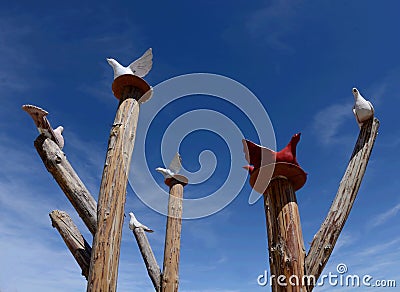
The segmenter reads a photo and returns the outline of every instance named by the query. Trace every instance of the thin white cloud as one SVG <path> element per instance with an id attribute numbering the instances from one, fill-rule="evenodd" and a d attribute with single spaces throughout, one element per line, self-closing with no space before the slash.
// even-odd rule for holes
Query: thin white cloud
<path id="1" fill-rule="evenodd" d="M 252 35 L 258 39 L 264 39 L 271 48 L 288 52 L 293 52 L 293 49 L 284 40 L 285 35 L 290 32 L 295 28 L 294 24 L 295 18 L 298 12 L 299 5 L 302 1 L 297 0 L 293 1 L 287 0 L 275 0 L 269 1 L 265 7 L 254 12 L 249 17 L 246 26 L 250 33 Z"/>
<path id="2" fill-rule="evenodd" d="M 0 60 L 0 91 L 3 96 L 12 92 L 20 92 L 29 88 L 33 84 L 37 86 L 42 83 L 32 72 L 37 65 L 37 63 L 34 59 L 32 51 L 28 45 L 27 47 L 27 39 L 31 38 L 34 33 L 33 27 L 21 23 L 18 17 L 6 17 L 1 19 L 0 20 L 0 27 L 2 28 L 0 31 L 0 54 L 2 57 Z"/>
<path id="3" fill-rule="evenodd" d="M 368 247 L 363 250 L 360 251 L 357 255 L 362 258 L 367 257 L 374 256 L 382 254 L 382 252 L 387 250 L 391 247 L 394 246 L 398 246 L 398 245 L 400 242 L 400 238 L 396 238 L 388 242 L 386 242 L 380 243 L 374 246 Z"/>
<path id="4" fill-rule="evenodd" d="M 335 144 L 343 140 L 344 138 L 338 137 L 338 133 L 341 126 L 348 120 L 353 116 L 352 111 L 353 103 L 343 103 L 341 104 L 335 104 L 321 110 L 314 116 L 313 127 L 317 134 L 320 139 L 320 142 L 327 145 L 331 144 Z"/>
<path id="5" fill-rule="evenodd" d="M 385 223 L 389 220 L 396 216 L 400 211 L 400 203 L 390 209 L 380 214 L 374 218 L 373 217 L 372 223 L 372 227 L 377 227 Z"/>
<path id="6" fill-rule="evenodd" d="M 353 233 L 348 233 L 350 232 L 343 231 L 340 235 L 340 236 L 334 248 L 334 249 L 336 253 L 341 249 L 345 247 L 348 247 L 352 245 L 357 241 L 358 237 L 358 236 Z"/>
<path id="7" fill-rule="evenodd" d="M 0 170 L 0 257 L 2 261 L 0 268 L 0 291 L 83 291 L 86 286 L 86 281 L 81 274 L 81 270 L 61 238 L 56 229 L 52 228 L 49 212 L 55 209 L 66 210 L 90 244 L 92 237 L 72 206 L 44 168 L 32 145 L 21 146 L 13 139 L 0 136 L 0 159 L 5 162 Z M 121 247 L 121 255 L 119 272 L 118 289 L 125 291 L 131 290 L 144 291 L 152 291 L 152 286 L 134 239 L 130 231 L 125 223 L 124 228 L 125 243 Z M 89 164 L 94 164 L 99 155 L 89 151 L 82 151 Z M 79 144 L 78 148 L 89 149 L 93 150 L 98 148 L 92 146 Z M 160 240 L 156 242 L 156 249 L 164 245 Z M 159 225 L 165 225 L 165 221 L 157 219 Z M 14 163 L 5 163 L 10 160 Z M 154 240 L 149 239 L 153 244 Z"/>

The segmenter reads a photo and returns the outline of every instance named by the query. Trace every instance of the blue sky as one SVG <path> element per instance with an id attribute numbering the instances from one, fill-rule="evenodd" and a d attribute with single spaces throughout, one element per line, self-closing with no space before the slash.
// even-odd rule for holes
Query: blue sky
<path id="1" fill-rule="evenodd" d="M 400 234 L 399 224 L 400 208 L 398 169 L 400 159 L 395 152 L 400 145 L 397 113 L 400 70 L 399 1 L 276 1 L 202 1 L 196 4 L 183 1 L 164 2 L 138 1 L 89 1 L 83 2 L 25 1 L 3 4 L 0 13 L 0 128 L 0 291 L 82 291 L 87 286 L 79 268 L 50 222 L 48 213 L 55 209 L 66 210 L 90 242 L 89 233 L 43 165 L 33 146 L 37 133 L 32 121 L 21 109 L 22 104 L 31 103 L 50 111 L 49 119 L 53 126 L 64 125 L 66 145 L 64 150 L 71 163 L 96 199 L 98 192 L 109 132 L 118 103 L 111 93 L 112 71 L 104 58 L 112 57 L 126 65 L 152 46 L 155 64 L 146 79 L 152 87 L 174 76 L 197 72 L 218 74 L 236 80 L 253 92 L 268 113 L 275 133 L 277 148 L 283 147 L 294 133 L 303 132 L 298 149 L 298 160 L 308 175 L 307 184 L 297 193 L 306 250 L 328 211 L 358 135 L 358 127 L 351 112 L 353 102 L 352 87 L 357 87 L 364 96 L 372 101 L 381 124 L 378 137 L 356 202 L 325 271 L 335 273 L 338 263 L 345 263 L 352 274 L 370 274 L 376 279 L 395 279 L 400 286 L 399 252 Z M 206 218 L 183 221 L 180 275 L 180 291 L 269 291 L 258 286 L 256 280 L 268 267 L 265 219 L 262 201 L 248 205 L 250 190 L 247 181 L 237 197 L 221 211 Z M 226 143 L 216 134 L 202 129 L 183 137 L 179 150 L 183 157 L 185 169 L 192 172 L 209 170 L 209 163 L 216 163 L 215 171 L 207 181 L 185 188 L 185 197 L 196 198 L 212 193 L 223 185 L 231 164 L 245 164 L 244 155 L 229 156 L 229 148 L 242 145 L 240 139 Z M 151 174 L 165 192 L 167 188 L 154 168 L 163 164 L 161 157 L 162 133 L 178 116 L 196 109 L 210 109 L 225 115 L 241 130 L 246 138 L 256 139 L 256 133 L 249 120 L 238 109 L 215 97 L 193 95 L 169 104 L 153 121 L 145 141 L 136 139 L 135 150 L 145 143 L 146 157 Z M 152 287 L 133 236 L 125 222 L 123 231 L 118 290 L 152 291 Z M 158 261 L 162 265 L 165 218 L 141 202 L 138 195 L 130 188 L 127 195 L 126 212 L 133 210 L 144 223 L 157 231 L 148 237 Z M 157 102 L 152 100 L 141 107 L 139 126 Z M 314 291 L 348 291 L 341 287 L 320 287 Z M 139 173 L 131 183 L 134 187 L 145 180 Z M 140 154 L 134 150 L 132 169 Z M 380 291 L 385 289 L 371 288 L 367 291 Z"/>

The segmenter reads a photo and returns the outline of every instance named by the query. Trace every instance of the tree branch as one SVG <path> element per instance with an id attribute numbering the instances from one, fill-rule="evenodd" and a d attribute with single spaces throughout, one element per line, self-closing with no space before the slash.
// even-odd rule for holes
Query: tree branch
<path id="1" fill-rule="evenodd" d="M 371 154 L 378 131 L 379 125 L 379 120 L 375 118 L 363 124 L 361 129 L 357 141 L 347 168 L 339 186 L 336 196 L 326 217 L 319 230 L 314 237 L 307 256 L 305 262 L 306 275 L 315 277 L 315 281 L 317 281 L 331 254 L 338 238 L 344 226 L 355 200 Z M 308 290 L 311 291 L 315 283 L 311 283 Z"/>
<path id="2" fill-rule="evenodd" d="M 97 204 L 95 200 L 83 183 L 68 161 L 63 151 L 61 151 L 57 144 L 50 139 L 48 139 L 43 135 L 39 135 L 35 141 L 34 145 L 46 168 L 52 175 L 82 219 L 89 230 L 94 236 L 97 226 Z"/>
<path id="3" fill-rule="evenodd" d="M 161 289 L 161 271 L 158 265 L 150 245 L 146 235 L 142 228 L 134 228 L 133 233 L 135 237 L 140 251 L 145 264 L 149 276 L 153 284 L 155 291 L 159 292 Z"/>
<path id="4" fill-rule="evenodd" d="M 74 223 L 70 217 L 66 212 L 57 210 L 53 210 L 49 215 L 51 219 L 53 227 L 57 229 L 67 246 L 82 270 L 82 274 L 86 279 L 88 278 L 91 253 L 91 248 Z"/>

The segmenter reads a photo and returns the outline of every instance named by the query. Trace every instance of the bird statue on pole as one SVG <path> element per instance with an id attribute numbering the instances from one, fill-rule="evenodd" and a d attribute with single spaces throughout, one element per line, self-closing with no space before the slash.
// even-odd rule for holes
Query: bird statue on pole
<path id="1" fill-rule="evenodd" d="M 249 164 L 249 165 L 243 167 L 251 174 L 257 169 L 262 166 L 274 163 L 282 162 L 289 163 L 299 166 L 296 156 L 296 148 L 298 143 L 300 139 L 301 133 L 296 133 L 298 134 L 293 135 L 290 141 L 287 146 L 278 152 L 276 152 L 270 149 L 256 144 L 248 140 L 244 139 L 242 140 L 244 148 L 245 157 Z"/>
<path id="2" fill-rule="evenodd" d="M 33 105 L 23 105 L 22 108 L 25 111 L 31 116 L 40 134 L 44 134 L 48 138 L 55 142 L 62 151 L 64 144 L 64 139 L 62 135 L 64 129 L 61 125 L 55 129 L 52 128 L 47 118 L 48 112 L 41 108 Z"/>
<path id="3" fill-rule="evenodd" d="M 372 103 L 364 98 L 360 93 L 357 88 L 353 88 L 352 90 L 353 96 L 354 94 L 355 103 L 353 107 L 353 112 L 355 116 L 357 122 L 361 130 L 361 128 L 364 122 L 374 117 L 374 109 Z"/>
<path id="4" fill-rule="evenodd" d="M 144 231 L 152 233 L 153 232 L 154 232 L 153 230 L 139 222 L 136 218 L 133 212 L 130 212 L 129 214 L 130 218 L 129 227 L 132 231 L 133 230 L 136 228 L 142 228 Z"/>
<path id="5" fill-rule="evenodd" d="M 178 174 L 182 167 L 182 159 L 179 153 L 176 153 L 176 154 L 172 160 L 168 168 L 162 168 L 160 167 L 156 168 L 156 172 L 157 171 L 164 175 L 164 179 L 172 178 L 176 175 Z"/>
<path id="6" fill-rule="evenodd" d="M 112 90 L 116 98 L 120 99 L 122 95 L 122 91 L 128 86 L 132 86 L 134 84 L 138 89 L 142 91 L 142 97 L 138 100 L 142 104 L 151 99 L 152 95 L 152 89 L 143 78 L 147 75 L 152 68 L 152 63 L 153 55 L 150 47 L 141 57 L 134 61 L 127 67 L 122 66 L 121 64 L 114 59 L 108 57 L 107 61 L 113 69 L 114 75 L 114 81 L 112 85 Z"/>
<path id="7" fill-rule="evenodd" d="M 152 59 L 153 57 L 151 48 L 149 48 L 141 57 L 131 63 L 129 66 L 125 67 L 123 66 L 114 59 L 110 58 L 107 58 L 108 63 L 111 65 L 114 71 L 114 80 L 119 77 L 119 76 L 128 74 L 129 75 L 134 75 L 142 78 L 146 76 L 148 74 L 152 67 Z"/>

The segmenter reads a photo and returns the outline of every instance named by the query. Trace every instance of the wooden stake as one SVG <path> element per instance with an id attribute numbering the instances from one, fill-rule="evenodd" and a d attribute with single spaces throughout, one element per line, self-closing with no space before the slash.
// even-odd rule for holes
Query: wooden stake
<path id="1" fill-rule="evenodd" d="M 137 100 L 145 93 L 135 86 L 125 86 L 123 90 L 119 105 L 111 131 L 108 146 L 99 195 L 98 206 L 98 222 L 96 234 L 94 238 L 90 269 L 88 281 L 87 291 L 103 291 L 111 292 L 116 291 L 118 269 L 124 212 L 124 206 L 126 198 L 126 190 L 129 171 L 136 133 L 136 129 L 139 113 L 139 104 Z"/>
<path id="2" fill-rule="evenodd" d="M 142 228 L 134 228 L 133 233 L 136 239 L 137 243 L 145 264 L 149 276 L 152 282 L 154 287 L 157 292 L 161 291 L 161 271 L 158 265 L 146 235 Z"/>
<path id="3" fill-rule="evenodd" d="M 173 178 L 169 178 L 164 182 L 170 187 L 169 194 L 168 213 L 166 229 L 166 234 L 164 252 L 163 272 L 162 279 L 162 286 L 161 291 L 166 292 L 174 292 L 178 291 L 179 281 L 179 269 L 180 247 L 182 220 L 183 186 L 188 182 L 183 179 L 179 181 Z"/>
<path id="4" fill-rule="evenodd" d="M 326 218 L 318 231 L 314 237 L 307 256 L 305 265 L 306 269 L 306 274 L 314 277 L 316 282 L 321 274 L 332 252 L 338 238 L 344 226 L 355 200 L 371 154 L 378 131 L 379 125 L 379 120 L 375 118 L 364 124 L 361 129 L 347 168 L 339 186 L 337 193 Z M 312 290 L 315 283 L 311 283 L 308 291 Z"/>
<path id="5" fill-rule="evenodd" d="M 88 277 L 91 252 L 91 248 L 78 229 L 70 217 L 66 212 L 57 210 L 53 210 L 49 215 L 52 222 L 52 226 L 56 228 L 60 234 L 67 246 L 73 256 L 81 268 L 83 277 L 84 275 L 87 280 Z"/>
<path id="6" fill-rule="evenodd" d="M 35 140 L 34 145 L 46 168 L 50 172 L 69 200 L 91 233 L 94 235 L 97 227 L 97 215 L 96 211 L 97 203 L 78 176 L 67 159 L 63 151 L 61 151 L 57 144 L 50 139 L 48 139 L 43 135 L 41 135 Z"/>
<path id="7" fill-rule="evenodd" d="M 281 291 L 305 291 L 305 287 L 302 282 L 304 277 L 304 265 L 305 251 L 296 196 L 292 185 L 286 177 L 279 176 L 272 179 L 264 195 L 264 204 L 267 224 L 269 255 L 272 287 L 272 291 L 276 292 Z"/>

